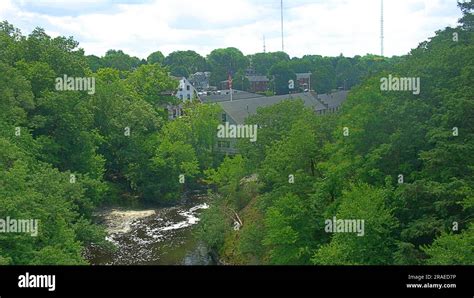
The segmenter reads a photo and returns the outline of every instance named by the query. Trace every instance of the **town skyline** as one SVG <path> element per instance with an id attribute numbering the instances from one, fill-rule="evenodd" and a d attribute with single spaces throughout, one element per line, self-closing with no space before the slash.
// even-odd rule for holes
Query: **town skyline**
<path id="1" fill-rule="evenodd" d="M 233 1 L 221 7 L 216 1 L 208 0 L 196 2 L 186 1 L 184 6 L 165 0 L 142 0 L 134 2 L 127 0 L 103 0 L 99 1 L 81 0 L 65 1 L 4 0 L 0 5 L 0 20 L 6 20 L 28 34 L 36 27 L 41 27 L 51 36 L 73 36 L 88 55 L 103 56 L 108 49 L 122 50 L 131 55 L 144 59 L 151 53 L 158 50 L 167 55 L 172 52 L 182 50 L 192 50 L 206 57 L 215 48 L 237 47 L 246 55 L 263 52 L 265 47 L 267 52 L 281 52 L 280 1 L 274 0 L 257 1 L 249 0 Z M 292 58 L 307 55 L 337 56 L 341 54 L 348 57 L 370 54 L 380 54 L 380 0 L 353 1 L 343 0 L 330 1 L 301 0 L 284 2 L 285 30 L 285 50 Z M 447 26 L 454 26 L 461 15 L 457 9 L 455 1 L 441 0 L 432 1 L 422 0 L 408 0 L 401 3 L 385 0 L 385 54 L 390 57 L 406 54 L 421 41 L 433 36 L 433 32 Z"/>

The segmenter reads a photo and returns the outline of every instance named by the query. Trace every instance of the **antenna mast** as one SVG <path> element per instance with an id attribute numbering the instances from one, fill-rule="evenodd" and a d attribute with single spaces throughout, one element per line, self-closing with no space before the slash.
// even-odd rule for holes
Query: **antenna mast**
<path id="1" fill-rule="evenodd" d="M 284 26 L 283 9 L 283 0 L 281 0 L 281 30 L 282 46 L 282 52 L 284 52 Z"/>
<path id="2" fill-rule="evenodd" d="M 381 38 L 381 55 L 383 58 L 384 54 L 384 9 L 383 0 L 381 0 Z"/>
<path id="3" fill-rule="evenodd" d="M 266 52 L 266 44 L 265 35 L 263 35 L 263 50 L 265 54 Z"/>

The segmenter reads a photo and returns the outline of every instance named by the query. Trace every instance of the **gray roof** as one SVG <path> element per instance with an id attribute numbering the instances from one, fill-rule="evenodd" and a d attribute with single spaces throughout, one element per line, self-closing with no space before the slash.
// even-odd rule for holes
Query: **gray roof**
<path id="1" fill-rule="evenodd" d="M 267 76 L 259 75 L 253 75 L 249 76 L 246 76 L 247 79 L 251 82 L 268 82 L 270 81 Z"/>
<path id="2" fill-rule="evenodd" d="M 311 77 L 312 73 L 296 73 L 297 80 L 302 79 L 309 79 Z"/>
<path id="3" fill-rule="evenodd" d="M 210 96 L 204 95 L 200 96 L 202 101 L 205 102 L 219 102 L 230 101 L 230 90 L 220 90 L 221 94 L 220 95 L 216 94 L 208 95 Z M 252 98 L 257 98 L 262 97 L 264 96 L 257 94 L 233 89 L 233 100 L 240 100 Z M 225 93 L 229 92 L 229 94 Z"/>
<path id="4" fill-rule="evenodd" d="M 253 98 L 222 102 L 218 103 L 228 115 L 238 124 L 243 124 L 246 118 L 251 115 L 256 114 L 258 108 L 271 106 L 278 103 L 288 99 L 292 100 L 301 99 L 303 100 L 306 107 L 310 107 L 314 110 L 320 110 L 325 108 L 316 98 L 315 93 L 309 92 L 304 93 L 300 93 L 288 95 L 285 95 Z"/>
<path id="5" fill-rule="evenodd" d="M 340 106 L 346 99 L 349 91 L 338 91 L 338 92 L 327 94 L 319 94 L 318 96 L 318 100 L 325 104 L 330 108 L 335 108 Z"/>

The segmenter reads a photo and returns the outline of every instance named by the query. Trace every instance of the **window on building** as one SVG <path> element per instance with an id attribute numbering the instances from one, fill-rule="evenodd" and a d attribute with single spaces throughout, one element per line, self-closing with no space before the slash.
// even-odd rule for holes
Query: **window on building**
<path id="1" fill-rule="evenodd" d="M 191 99 L 191 95 L 189 94 L 187 94 L 187 99 L 190 100 Z"/>
<path id="2" fill-rule="evenodd" d="M 180 94 L 180 99 L 183 100 L 183 96 L 184 95 Z"/>
<path id="3" fill-rule="evenodd" d="M 231 143 L 228 141 L 218 141 L 217 143 L 217 147 L 220 148 L 231 148 Z"/>
<path id="4" fill-rule="evenodd" d="M 186 87 L 188 92 L 189 90 L 190 92 L 190 85 L 188 85 Z"/>
<path id="5" fill-rule="evenodd" d="M 227 122 L 227 116 L 224 112 L 222 115 L 222 122 Z"/>

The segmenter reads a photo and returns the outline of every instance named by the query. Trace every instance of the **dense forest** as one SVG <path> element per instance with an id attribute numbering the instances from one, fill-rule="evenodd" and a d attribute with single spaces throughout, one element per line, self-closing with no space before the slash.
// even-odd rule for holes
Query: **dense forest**
<path id="1" fill-rule="evenodd" d="M 8 23 L 3 21 L 0 25 L 0 147 L 0 214 L 2 218 L 39 219 L 40 225 L 38 237 L 32 237 L 28 234 L 0 233 L 0 264 L 86 264 L 83 255 L 84 248 L 91 243 L 107 247 L 104 228 L 92 223 L 94 211 L 101 205 L 135 201 L 147 201 L 158 204 L 172 204 L 178 200 L 182 191 L 197 183 L 195 177 L 205 169 L 216 165 L 218 159 L 213 157 L 215 128 L 218 124 L 218 108 L 211 105 L 190 106 L 186 116 L 170 123 L 165 105 L 175 101 L 168 91 L 177 89 L 179 83 L 170 77 L 167 69 L 155 63 L 141 65 L 133 70 L 121 70 L 117 68 L 102 68 L 94 72 L 89 68 L 88 59 L 72 38 L 51 38 L 41 29 L 36 29 L 28 37 Z M 55 91 L 55 78 L 62 78 L 65 73 L 70 77 L 93 77 L 96 81 L 95 93 L 91 95 L 85 91 Z M 185 178 L 184 186 L 179 180 L 182 174 Z"/>
<path id="2" fill-rule="evenodd" d="M 459 4 L 464 14 L 459 27 L 443 29 L 403 57 L 386 58 L 370 55 L 354 58 L 310 56 L 291 58 L 285 53 L 263 53 L 245 56 L 236 48 L 218 49 L 203 57 L 192 51 L 177 51 L 165 57 L 161 52 L 154 52 L 144 61 L 118 50 L 109 50 L 104 57 L 87 56 L 72 37 L 50 37 L 39 27 L 26 37 L 7 21 L 0 23 L 0 218 L 38 218 L 41 224 L 37 238 L 26 234 L 0 233 L 0 264 L 85 264 L 84 248 L 91 244 L 108 247 L 103 227 L 94 223 L 94 211 L 103 205 L 137 201 L 163 205 L 175 205 L 183 192 L 207 184 L 212 201 L 196 232 L 228 264 L 474 264 L 474 227 L 472 223 L 474 203 L 474 69 L 473 4 Z M 323 93 L 338 87 L 352 88 L 348 100 L 337 114 L 317 116 L 296 99 L 261 109 L 246 122 L 259 125 L 258 142 L 239 142 L 239 156 L 224 156 L 216 151 L 216 129 L 220 122 L 220 109 L 217 105 L 193 103 L 186 106 L 184 117 L 169 121 L 165 105 L 177 102 L 168 92 L 177 89 L 179 83 L 168 75 L 185 76 L 198 71 L 212 71 L 211 84 L 225 80 L 230 72 L 238 79 L 250 65 L 260 74 L 273 75 L 312 71 L 316 92 Z M 380 79 L 389 75 L 421 78 L 421 93 L 380 91 Z M 326 233 L 325 220 L 335 217 L 365 219 L 365 235 Z M 96 78 L 95 94 L 84 91 L 67 92 L 55 90 L 55 79 L 62 76 Z M 233 229 L 236 215 L 242 223 L 239 230 Z"/>
<path id="3" fill-rule="evenodd" d="M 247 124 L 259 124 L 258 143 L 241 142 L 240 149 L 241 155 L 226 158 L 220 166 L 207 172 L 209 182 L 217 186 L 214 205 L 204 215 L 200 229 L 200 236 L 219 252 L 225 264 L 281 264 L 356 265 L 395 264 L 399 265 L 440 264 L 474 264 L 474 153 L 474 45 L 472 3 L 459 5 L 464 14 L 459 27 L 446 29 L 436 32 L 436 36 L 424 42 L 390 67 L 372 76 L 351 90 L 349 97 L 338 115 L 317 116 L 302 104 L 289 101 L 260 110 L 248 119 Z M 381 92 L 381 78 L 390 75 L 402 77 L 421 77 L 421 95 L 415 95 L 410 92 Z M 325 231 L 325 220 L 334 218 L 365 219 L 365 233 L 363 237 L 349 233 L 330 234 Z M 239 231 L 234 231 L 231 224 L 235 213 L 239 214 L 239 220 L 243 224 Z"/>

